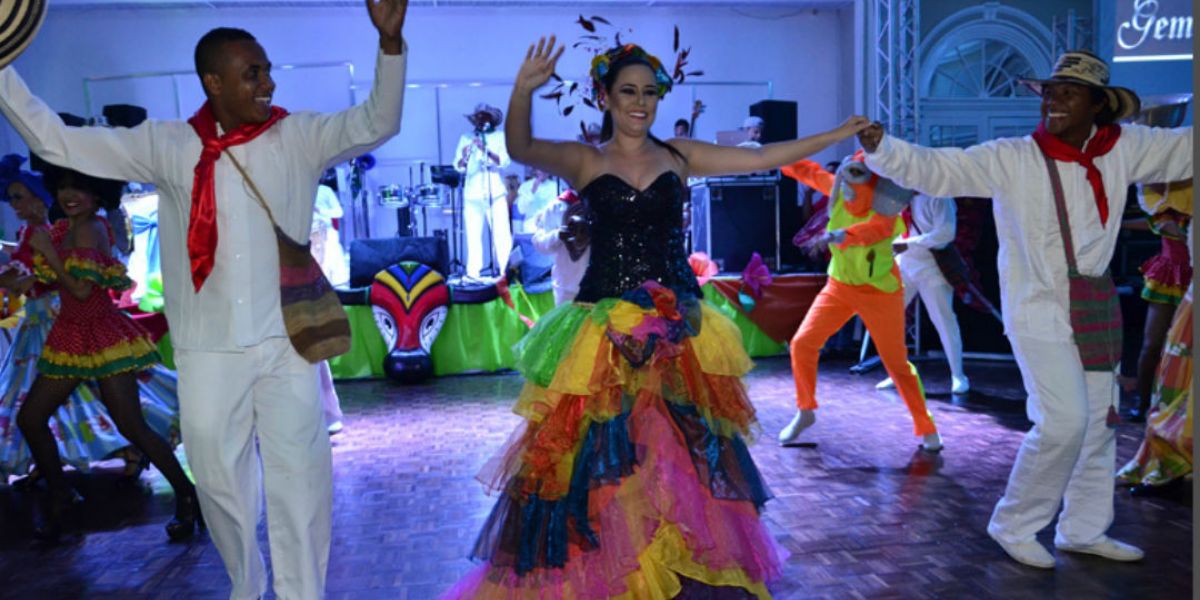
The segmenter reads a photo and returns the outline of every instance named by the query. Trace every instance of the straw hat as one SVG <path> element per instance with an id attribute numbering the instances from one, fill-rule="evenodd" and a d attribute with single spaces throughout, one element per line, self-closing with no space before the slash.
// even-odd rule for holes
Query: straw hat
<path id="1" fill-rule="evenodd" d="M 46 0 L 0 0 L 0 67 L 6 66 L 18 57 L 30 44 L 42 24 L 46 11 Z"/>
<path id="2" fill-rule="evenodd" d="M 479 126 L 483 119 L 490 119 L 493 126 L 497 127 L 502 123 L 503 117 L 503 112 L 498 108 L 485 103 L 479 103 L 475 108 L 472 113 L 465 115 L 470 122 L 474 125 Z"/>
<path id="3" fill-rule="evenodd" d="M 1138 112 L 1140 108 L 1140 101 L 1136 93 L 1127 88 L 1109 85 L 1109 67 L 1104 61 L 1090 52 L 1083 50 L 1067 51 L 1060 56 L 1049 79 L 1035 80 L 1020 80 L 1036 94 L 1041 95 L 1043 85 L 1057 83 L 1074 83 L 1104 90 L 1108 98 L 1108 104 L 1117 122 Z"/>
<path id="4" fill-rule="evenodd" d="M 1166 127 L 1171 128 L 1178 127 L 1182 124 L 1193 95 L 1189 93 L 1145 97 L 1140 111 L 1129 120 L 1133 122 L 1154 127 Z"/>

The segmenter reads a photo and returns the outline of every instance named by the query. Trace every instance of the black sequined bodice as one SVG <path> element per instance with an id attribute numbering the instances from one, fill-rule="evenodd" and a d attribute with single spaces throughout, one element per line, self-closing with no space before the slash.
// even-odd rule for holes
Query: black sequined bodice
<path id="1" fill-rule="evenodd" d="M 581 200 L 588 203 L 591 246 L 590 263 L 581 281 L 577 301 L 594 302 L 607 297 L 618 297 L 651 279 L 681 294 L 701 295 L 696 278 L 687 261 L 683 228 L 683 184 L 678 175 L 671 171 L 665 171 L 648 188 L 640 191 L 616 175 L 602 174 L 581 190 Z"/>

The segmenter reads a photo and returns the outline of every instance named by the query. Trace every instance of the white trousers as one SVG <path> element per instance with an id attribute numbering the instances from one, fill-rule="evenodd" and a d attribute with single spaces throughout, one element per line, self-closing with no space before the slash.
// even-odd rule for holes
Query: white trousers
<path id="1" fill-rule="evenodd" d="M 1069 340 L 1054 342 L 1019 336 L 1009 336 L 1028 396 L 1027 413 L 1033 425 L 1021 444 L 1003 496 L 996 505 L 988 530 L 996 537 L 1010 543 L 1033 541 L 1037 532 L 1049 524 L 1062 505 L 1055 540 L 1057 544 L 1092 544 L 1103 536 L 1113 520 L 1113 507 L 1115 456 L 1115 430 L 1106 426 L 1106 418 L 1118 395 L 1115 372 L 1084 372 L 1076 346 Z"/>
<path id="2" fill-rule="evenodd" d="M 903 280 L 904 288 L 904 304 L 907 308 L 918 292 L 937 332 L 950 369 L 951 375 L 957 378 L 964 378 L 962 342 L 959 325 L 953 309 L 954 290 L 937 270 L 927 270 L 914 276 L 906 275 Z"/>
<path id="3" fill-rule="evenodd" d="M 506 195 L 502 193 L 492 199 L 489 205 L 486 198 L 469 197 L 464 200 L 464 219 L 466 254 L 466 274 L 470 277 L 478 277 L 481 273 L 484 262 L 484 235 L 483 228 L 485 219 L 489 226 L 495 251 L 496 266 L 502 276 L 504 273 L 513 244 L 509 218 L 509 210 Z"/>
<path id="4" fill-rule="evenodd" d="M 335 388 L 330 366 L 328 361 L 323 361 L 317 365 L 319 386 L 319 395 L 326 427 L 342 420 L 344 415 L 340 405 L 340 401 Z"/>
<path id="5" fill-rule="evenodd" d="M 255 599 L 266 592 L 265 569 L 256 534 L 264 488 L 275 594 L 282 600 L 305 600 L 323 598 L 331 535 L 332 471 L 331 449 L 318 396 L 317 369 L 296 353 L 287 338 L 272 338 L 239 352 L 211 352 L 175 350 L 178 370 L 181 425 L 188 461 L 196 481 L 203 515 L 232 582 L 231 599 Z"/>

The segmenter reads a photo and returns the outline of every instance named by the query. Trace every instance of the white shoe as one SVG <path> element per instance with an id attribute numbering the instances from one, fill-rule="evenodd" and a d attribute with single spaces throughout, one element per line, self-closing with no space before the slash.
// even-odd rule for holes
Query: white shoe
<path id="1" fill-rule="evenodd" d="M 327 431 L 329 435 L 334 435 L 340 433 L 344 428 L 343 422 L 339 420 L 327 426 Z"/>
<path id="2" fill-rule="evenodd" d="M 892 378 L 889 377 L 876 384 L 875 389 L 878 390 L 885 390 L 894 388 L 895 384 Z"/>
<path id="3" fill-rule="evenodd" d="M 965 375 L 960 377 L 952 376 L 952 382 L 951 393 L 956 395 L 967 394 L 970 390 L 970 385 L 969 380 Z"/>
<path id="4" fill-rule="evenodd" d="M 779 443 L 783 445 L 791 444 L 796 442 L 802 432 L 814 424 L 816 420 L 815 411 L 811 410 L 798 410 L 796 414 L 788 425 L 779 433 L 778 438 Z"/>
<path id="5" fill-rule="evenodd" d="M 1056 564 L 1055 558 L 1051 555 L 1047 549 L 1035 540 L 1031 541 L 1015 543 L 1006 542 L 993 535 L 989 528 L 988 534 L 1012 559 L 1027 566 L 1044 569 L 1053 569 Z"/>
<path id="6" fill-rule="evenodd" d="M 935 432 L 923 436 L 923 440 L 921 445 L 922 449 L 931 452 L 937 452 L 943 449 L 943 444 L 939 432 Z"/>
<path id="7" fill-rule="evenodd" d="M 1056 542 L 1056 548 L 1063 551 L 1095 555 L 1115 561 L 1128 562 L 1138 561 L 1144 558 L 1144 551 L 1132 545 L 1105 536 L 1096 543 L 1084 545 L 1060 544 Z"/>

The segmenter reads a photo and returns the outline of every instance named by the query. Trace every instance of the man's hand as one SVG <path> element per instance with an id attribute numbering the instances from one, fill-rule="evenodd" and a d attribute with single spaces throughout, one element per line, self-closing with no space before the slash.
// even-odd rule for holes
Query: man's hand
<path id="1" fill-rule="evenodd" d="M 832 245 L 840 244 L 846 241 L 846 231 L 842 229 L 827 232 L 822 238 L 822 240 L 825 244 Z"/>
<path id="2" fill-rule="evenodd" d="M 402 31 L 405 20 L 408 3 L 407 0 L 365 0 L 373 24 L 379 33 L 381 50 L 386 54 L 397 55 L 402 52 Z"/>
<path id="3" fill-rule="evenodd" d="M 870 125 L 858 132 L 858 138 L 861 145 L 867 153 L 872 153 L 876 151 L 880 142 L 881 142 L 884 134 L 884 130 L 882 124 L 878 122 L 873 122 Z"/>

